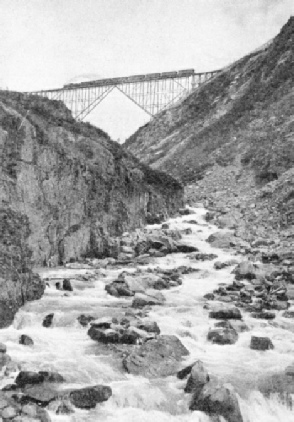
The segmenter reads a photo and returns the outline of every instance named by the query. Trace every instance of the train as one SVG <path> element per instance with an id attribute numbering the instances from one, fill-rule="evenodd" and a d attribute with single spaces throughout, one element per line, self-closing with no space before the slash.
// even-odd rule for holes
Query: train
<path id="1" fill-rule="evenodd" d="M 187 69 L 183 70 L 177 71 L 158 73 L 154 73 L 141 75 L 135 75 L 127 77 L 123 77 L 103 79 L 96 80 L 87 82 L 77 83 L 73 83 L 67 84 L 62 87 L 65 89 L 69 89 L 78 87 L 82 88 L 83 87 L 100 86 L 111 85 L 115 85 L 128 83 L 141 82 L 147 81 L 164 79 L 180 77 L 188 77 L 194 75 L 195 73 L 194 69 Z"/>

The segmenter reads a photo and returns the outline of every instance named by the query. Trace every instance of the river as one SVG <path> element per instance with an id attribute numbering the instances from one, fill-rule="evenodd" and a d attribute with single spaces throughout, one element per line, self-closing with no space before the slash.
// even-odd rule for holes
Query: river
<path id="1" fill-rule="evenodd" d="M 60 372 L 66 379 L 65 387 L 81 387 L 98 384 L 109 385 L 114 393 L 109 400 L 90 411 L 78 410 L 72 415 L 57 415 L 50 413 L 52 421 L 81 422 L 85 421 L 126 422 L 207 422 L 211 420 L 205 413 L 188 411 L 189 395 L 183 391 L 186 381 L 178 380 L 175 376 L 154 380 L 128 374 L 122 369 L 121 361 L 88 337 L 86 328 L 82 327 L 76 319 L 81 314 L 92 314 L 96 316 L 117 316 L 130 305 L 131 299 L 117 299 L 107 294 L 104 288 L 122 269 L 106 269 L 98 273 L 88 269 L 47 268 L 38 270 L 41 276 L 52 278 L 41 300 L 26 304 L 17 314 L 11 327 L 1 330 L 0 341 L 7 345 L 8 353 L 14 361 L 20 363 L 23 370 L 47 370 Z M 186 254 L 180 253 L 154 259 L 151 267 L 173 268 L 182 265 L 195 267 L 201 271 L 182 276 L 183 285 L 162 292 L 166 298 L 165 306 L 152 307 L 149 317 L 158 323 L 162 334 L 175 334 L 191 352 L 185 363 L 189 364 L 197 359 L 201 359 L 209 372 L 235 388 L 237 392 L 244 422 L 294 422 L 294 411 L 277 396 L 266 398 L 257 390 L 257 382 L 266 375 L 281 372 L 294 361 L 294 324 L 281 317 L 279 311 L 275 322 L 254 319 L 244 313 L 243 318 L 251 330 L 240 334 L 237 343 L 233 345 L 219 345 L 208 342 L 206 338 L 209 328 L 213 326 L 215 321 L 208 318 L 208 310 L 203 308 L 205 301 L 202 296 L 216 288 L 219 284 L 233 282 L 232 266 L 218 271 L 213 268 L 213 261 L 192 262 Z M 217 230 L 215 226 L 206 223 L 204 219 L 205 209 L 197 208 L 194 214 L 169 220 L 170 228 L 192 228 L 192 234 L 184 235 L 185 243 L 197 246 L 201 252 L 215 253 L 220 261 L 231 259 L 243 260 L 241 256 L 213 248 L 205 241 L 209 235 Z M 86 273 L 92 273 L 96 276 L 87 281 L 72 281 L 74 291 L 65 296 L 63 291 L 56 290 L 54 278 L 74 277 Z M 274 350 L 262 352 L 249 349 L 250 339 L 252 334 L 260 334 L 271 338 L 275 346 Z M 20 334 L 26 334 L 32 337 L 35 343 L 33 347 L 26 347 L 18 343 Z M 54 313 L 54 322 L 51 328 L 42 327 L 43 318 L 50 313 Z M 183 221 L 197 219 L 198 224 L 190 224 Z M 129 265 L 126 270 L 131 271 Z"/>

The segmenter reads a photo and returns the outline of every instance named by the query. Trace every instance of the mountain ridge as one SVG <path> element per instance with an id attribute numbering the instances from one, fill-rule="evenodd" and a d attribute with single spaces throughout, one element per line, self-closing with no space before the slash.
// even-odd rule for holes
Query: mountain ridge
<path id="1" fill-rule="evenodd" d="M 161 113 L 152 121 L 140 129 L 126 141 L 125 147 L 141 160 L 155 168 L 165 171 L 186 183 L 196 181 L 204 177 L 205 171 L 215 163 L 226 165 L 234 161 L 235 156 L 242 154 L 242 164 L 252 167 L 255 171 L 257 181 L 268 181 L 277 177 L 290 168 L 294 160 L 294 149 L 290 146 L 290 156 L 283 151 L 282 126 L 288 137 L 292 133 L 291 112 L 291 104 L 293 93 L 293 79 L 292 74 L 294 51 L 294 20 L 292 16 L 276 37 L 266 46 L 240 59 L 226 68 L 219 74 L 190 94 L 184 101 L 172 108 Z M 275 154 L 265 154 L 272 137 L 278 138 L 275 142 Z M 254 139 L 260 144 L 254 146 Z M 285 158 L 285 164 L 281 163 Z"/>

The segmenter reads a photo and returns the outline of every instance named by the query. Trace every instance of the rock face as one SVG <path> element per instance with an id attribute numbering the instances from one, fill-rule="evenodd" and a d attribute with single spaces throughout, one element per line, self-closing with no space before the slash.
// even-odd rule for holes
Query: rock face
<path id="1" fill-rule="evenodd" d="M 215 163 L 226 165 L 234 160 L 235 156 L 244 148 L 242 158 L 244 166 L 249 164 L 255 169 L 258 179 L 271 180 L 293 165 L 292 135 L 285 141 L 285 131 L 292 134 L 292 129 L 286 127 L 291 121 L 291 104 L 293 93 L 289 94 L 293 86 L 292 69 L 293 63 L 294 17 L 291 17 L 278 35 L 264 47 L 244 57 L 225 69 L 193 92 L 185 99 L 174 107 L 163 112 L 149 123 L 141 128 L 127 140 L 126 144 L 130 151 L 143 161 L 178 177 L 187 182 L 197 180 Z M 274 145 L 271 151 L 268 145 Z M 275 116 L 274 121 L 270 116 Z"/>
<path id="2" fill-rule="evenodd" d="M 26 243 L 30 234 L 30 230 L 28 218 L 18 210 L 14 210 L 6 203 L 2 203 L 2 207 L 0 204 L 0 266 L 1 270 L 0 279 L 0 328 L 9 326 L 13 320 L 15 312 L 27 301 L 37 299 L 41 297 L 45 288 L 45 284 L 39 277 L 30 270 L 31 266 L 31 252 Z M 0 192 L 0 199 L 4 198 L 1 192 L 5 191 L 5 185 L 1 181 Z M 0 145 L 1 143 L 1 133 L 0 135 Z"/>
<path id="3" fill-rule="evenodd" d="M 130 353 L 123 361 L 124 368 L 131 374 L 140 375 L 150 378 L 163 377 L 175 374 L 177 371 L 180 360 L 189 354 L 188 350 L 183 345 L 177 337 L 172 335 L 160 335 L 155 339 L 149 340 L 137 349 Z"/>
<path id="4" fill-rule="evenodd" d="M 292 246 L 294 215 L 293 209 L 294 199 L 293 179 L 294 175 L 294 139 L 292 123 L 294 47 L 294 17 L 292 16 L 277 36 L 266 45 L 225 68 L 216 76 L 202 85 L 177 105 L 159 114 L 156 118 L 136 132 L 126 143 L 128 149 L 140 159 L 156 168 L 176 176 L 186 184 L 186 195 L 190 203 L 204 202 L 210 211 L 216 211 L 215 221 L 222 227 L 235 227 L 235 222 L 239 229 L 239 236 L 247 242 L 256 241 L 255 245 L 267 245 L 273 240 L 283 238 L 286 250 Z"/>
<path id="5" fill-rule="evenodd" d="M 0 326 L 7 326 L 11 321 L 16 310 L 27 301 L 40 298 L 44 290 L 44 286 L 40 279 L 29 270 L 33 264 L 53 266 L 88 256 L 97 257 L 117 255 L 117 245 L 115 237 L 128 230 L 145 224 L 147 213 L 166 215 L 176 210 L 182 203 L 182 186 L 171 177 L 155 171 L 140 163 L 119 145 L 111 141 L 104 132 L 88 124 L 78 123 L 73 119 L 68 109 L 60 101 L 52 101 L 40 97 L 1 91 L 0 96 L 0 157 L 1 161 L 0 214 L 0 253 L 1 257 L 0 298 Z"/>

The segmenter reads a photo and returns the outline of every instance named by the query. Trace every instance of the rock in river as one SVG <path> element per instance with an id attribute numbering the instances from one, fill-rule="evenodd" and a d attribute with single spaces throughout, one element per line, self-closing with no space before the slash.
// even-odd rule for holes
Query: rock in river
<path id="1" fill-rule="evenodd" d="M 149 378 L 162 377 L 168 376 L 177 373 L 178 365 L 181 359 L 189 354 L 188 350 L 183 345 L 177 337 L 172 335 L 161 335 L 154 339 L 150 340 L 131 352 L 128 356 L 123 359 L 123 365 L 127 372 L 137 375 L 141 375 Z"/>
<path id="2" fill-rule="evenodd" d="M 185 388 L 185 393 L 190 393 L 194 391 L 200 391 L 203 387 L 205 384 L 209 382 L 209 376 L 207 371 L 204 367 L 202 362 L 199 359 L 193 366 Z"/>
<path id="3" fill-rule="evenodd" d="M 263 350 L 261 351 L 267 350 L 274 349 L 274 346 L 271 340 L 267 337 L 262 337 L 252 336 L 251 339 L 250 348 L 254 350 Z"/>
<path id="4" fill-rule="evenodd" d="M 28 346 L 34 345 L 34 343 L 31 337 L 27 335 L 24 334 L 20 336 L 19 340 L 19 344 L 25 345 Z"/>
<path id="5" fill-rule="evenodd" d="M 215 343 L 223 345 L 236 343 L 238 339 L 238 334 L 236 330 L 232 328 L 223 328 L 219 327 L 221 328 L 216 328 L 212 329 L 208 332 L 207 339 Z"/>
<path id="6" fill-rule="evenodd" d="M 108 386 L 100 385 L 96 385 L 96 386 L 79 389 L 75 390 L 70 393 L 69 398 L 72 404 L 76 407 L 86 409 L 94 408 L 97 404 L 106 401 L 110 398 L 112 394 L 112 389 Z"/>
<path id="7" fill-rule="evenodd" d="M 241 319 L 242 317 L 241 313 L 239 309 L 235 307 L 230 307 L 228 308 L 219 308 L 214 310 L 209 313 L 209 317 L 211 318 L 220 319 L 226 319 L 224 320 L 231 319 Z"/>
<path id="8" fill-rule="evenodd" d="M 237 397 L 235 393 L 226 387 L 209 382 L 203 388 L 200 392 L 196 390 L 192 398 L 190 405 L 190 410 L 197 410 L 202 411 L 210 415 L 218 415 L 222 416 L 229 422 L 243 422 L 243 420 L 240 409 Z"/>

